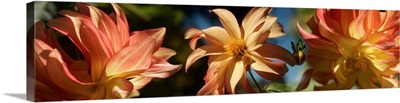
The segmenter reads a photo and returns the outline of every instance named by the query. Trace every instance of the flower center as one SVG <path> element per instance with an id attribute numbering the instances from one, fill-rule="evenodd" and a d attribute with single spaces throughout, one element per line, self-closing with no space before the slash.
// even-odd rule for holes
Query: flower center
<path id="1" fill-rule="evenodd" d="M 227 46 L 226 44 L 225 50 L 227 51 L 228 55 L 232 56 L 236 58 L 237 57 L 242 57 L 244 55 L 247 48 L 244 42 L 242 41 L 244 40 L 239 39 L 236 39 L 232 40 Z"/>
<path id="2" fill-rule="evenodd" d="M 365 58 L 360 54 L 359 53 L 352 58 L 345 59 L 347 60 L 345 62 L 346 70 L 347 71 L 350 73 L 356 72 L 361 70 L 363 72 L 366 70 L 367 66 L 367 62 Z"/>

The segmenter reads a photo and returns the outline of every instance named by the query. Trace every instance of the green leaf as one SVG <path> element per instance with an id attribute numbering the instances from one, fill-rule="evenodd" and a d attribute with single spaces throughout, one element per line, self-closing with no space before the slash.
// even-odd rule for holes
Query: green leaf
<path id="1" fill-rule="evenodd" d="M 263 91 L 265 92 L 263 93 L 272 93 L 287 92 L 291 92 L 290 86 L 289 88 L 286 84 L 283 84 L 285 83 L 271 81 L 270 83 L 269 83 L 265 86 Z"/>

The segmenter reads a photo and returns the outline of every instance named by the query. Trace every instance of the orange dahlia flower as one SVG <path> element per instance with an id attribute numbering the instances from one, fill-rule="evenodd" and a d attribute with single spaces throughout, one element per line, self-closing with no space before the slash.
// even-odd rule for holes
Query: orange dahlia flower
<path id="1" fill-rule="evenodd" d="M 38 101 L 55 100 L 97 99 L 114 98 L 125 98 L 138 96 L 138 90 L 142 88 L 154 78 L 166 78 L 178 71 L 182 65 L 172 65 L 166 61 L 177 52 L 161 46 L 165 32 L 165 27 L 140 31 L 135 31 L 129 34 L 129 28 L 127 20 L 123 11 L 117 4 L 112 4 L 115 12 L 108 15 L 102 11 L 95 7 L 80 3 L 77 3 L 78 12 L 67 10 L 59 11 L 64 17 L 56 18 L 51 20 L 46 24 L 49 26 L 48 31 L 55 30 L 67 36 L 78 48 L 84 56 L 84 60 L 72 60 L 61 50 L 50 32 L 44 32 L 44 28 L 41 21 L 35 25 L 36 35 L 34 43 L 36 58 L 36 87 L 35 96 Z"/>
<path id="2" fill-rule="evenodd" d="M 400 73 L 399 54 L 399 44 L 398 40 L 400 19 L 398 11 L 361 10 L 337 10 L 333 9 L 329 10 L 325 9 L 316 9 L 316 17 L 312 17 L 307 23 L 313 33 L 306 32 L 301 26 L 297 25 L 299 31 L 303 39 L 305 39 L 309 47 L 307 61 L 311 66 L 313 68 L 306 71 L 303 78 L 297 90 L 301 90 L 307 87 L 311 77 L 322 86 L 316 86 L 314 90 L 329 89 L 350 89 L 355 85 L 362 89 L 367 88 L 391 88 L 400 86 L 396 75 Z M 328 82 L 333 79 L 335 82 Z"/>

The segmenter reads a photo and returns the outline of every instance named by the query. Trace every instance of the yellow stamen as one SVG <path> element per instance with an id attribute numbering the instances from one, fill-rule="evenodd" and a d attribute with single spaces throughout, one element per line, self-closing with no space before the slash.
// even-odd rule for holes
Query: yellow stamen
<path id="1" fill-rule="evenodd" d="M 233 40 L 228 44 L 226 45 L 225 50 L 227 51 L 228 55 L 232 56 L 236 58 L 237 57 L 242 57 L 244 55 L 247 48 L 244 42 L 242 41 L 244 40 L 239 39 L 235 39 Z"/>

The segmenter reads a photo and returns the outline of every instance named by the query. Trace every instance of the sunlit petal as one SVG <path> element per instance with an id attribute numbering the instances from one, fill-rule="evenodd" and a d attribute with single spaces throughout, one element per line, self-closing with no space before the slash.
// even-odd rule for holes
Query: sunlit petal
<path id="1" fill-rule="evenodd" d="M 240 31 L 240 28 L 237 21 L 235 16 L 229 11 L 225 9 L 215 9 L 211 10 L 213 12 L 218 16 L 222 24 L 226 30 L 229 35 L 234 38 L 242 38 L 242 35 Z"/>
<path id="2" fill-rule="evenodd" d="M 151 59 L 153 47 L 155 44 L 155 39 L 153 38 L 147 38 L 142 42 L 138 44 L 130 46 L 118 52 L 111 58 L 110 59 L 105 67 L 106 72 L 107 76 L 111 76 L 120 74 L 121 73 L 136 70 L 146 69 L 150 67 Z"/>
<path id="3" fill-rule="evenodd" d="M 212 55 L 219 55 L 225 52 L 226 51 L 222 48 L 213 46 L 214 45 L 206 45 L 202 46 L 193 51 L 188 57 L 187 61 L 186 62 L 185 71 L 187 71 L 187 70 L 191 64 L 195 62 L 197 60 L 205 56 Z"/>

